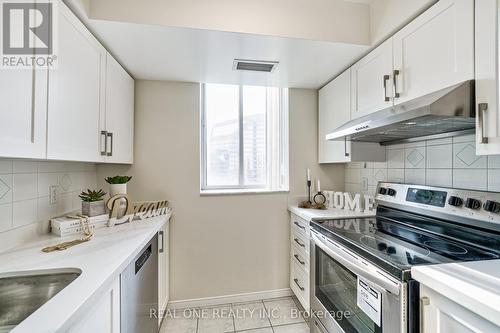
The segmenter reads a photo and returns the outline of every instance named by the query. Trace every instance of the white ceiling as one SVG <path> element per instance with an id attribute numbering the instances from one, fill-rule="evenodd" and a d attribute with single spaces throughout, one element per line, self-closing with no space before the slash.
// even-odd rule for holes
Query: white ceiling
<path id="1" fill-rule="evenodd" d="M 317 88 L 323 85 L 366 51 L 368 47 L 355 45 L 245 34 L 182 28 L 175 28 L 105 21 L 91 20 L 88 24 L 105 46 L 127 69 L 137 79 L 223 83 L 234 83 L 303 88 Z M 277 69 L 272 73 L 239 72 L 232 69 L 234 58 L 279 61 Z"/>

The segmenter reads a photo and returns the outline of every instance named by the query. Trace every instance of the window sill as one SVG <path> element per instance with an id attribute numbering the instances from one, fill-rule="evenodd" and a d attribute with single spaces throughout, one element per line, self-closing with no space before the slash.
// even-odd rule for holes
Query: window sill
<path id="1" fill-rule="evenodd" d="M 288 190 L 279 190 L 259 189 L 224 189 L 220 190 L 200 190 L 200 196 L 214 196 L 237 195 L 261 194 L 287 193 L 290 191 Z"/>

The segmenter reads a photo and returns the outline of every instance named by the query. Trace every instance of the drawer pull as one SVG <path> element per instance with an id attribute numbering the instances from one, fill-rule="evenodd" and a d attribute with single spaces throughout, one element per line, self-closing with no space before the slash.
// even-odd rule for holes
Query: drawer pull
<path id="1" fill-rule="evenodd" d="M 299 256 L 295 254 L 294 256 L 299 263 L 303 265 L 305 265 L 305 262 L 300 260 L 300 257 Z"/>
<path id="2" fill-rule="evenodd" d="M 294 241 L 300 246 L 304 248 L 305 248 L 305 244 L 301 243 L 297 238 L 294 238 Z"/>
<path id="3" fill-rule="evenodd" d="M 294 281 L 298 288 L 302 291 L 306 290 L 303 288 L 305 287 L 303 287 L 299 284 L 299 280 L 295 278 Z"/>
<path id="4" fill-rule="evenodd" d="M 306 228 L 296 221 L 294 221 L 294 224 L 303 230 L 307 229 Z"/>

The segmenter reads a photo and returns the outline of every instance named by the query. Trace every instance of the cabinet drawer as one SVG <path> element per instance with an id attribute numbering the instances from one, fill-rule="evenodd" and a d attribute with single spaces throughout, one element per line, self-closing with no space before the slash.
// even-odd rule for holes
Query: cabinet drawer
<path id="1" fill-rule="evenodd" d="M 291 261 L 295 263 L 307 272 L 309 272 L 310 262 L 309 258 L 309 254 L 302 248 L 295 244 L 292 244 L 291 249 Z"/>
<path id="2" fill-rule="evenodd" d="M 291 228 L 292 230 L 296 229 L 298 233 L 302 233 L 303 235 L 304 236 L 308 238 L 310 236 L 309 233 L 309 222 L 293 214 L 291 214 Z"/>
<path id="3" fill-rule="evenodd" d="M 310 251 L 309 246 L 309 236 L 305 236 L 302 232 L 298 231 L 297 228 L 292 228 L 291 233 L 291 240 L 292 246 L 295 245 L 300 249 L 301 249 L 306 252 L 307 255 Z"/>
<path id="4" fill-rule="evenodd" d="M 299 267 L 296 263 L 292 261 L 290 267 L 291 267 L 290 278 L 290 286 L 292 290 L 299 300 L 306 311 L 309 311 L 310 302 L 309 297 L 309 292 L 310 288 L 309 281 L 309 274 Z"/>

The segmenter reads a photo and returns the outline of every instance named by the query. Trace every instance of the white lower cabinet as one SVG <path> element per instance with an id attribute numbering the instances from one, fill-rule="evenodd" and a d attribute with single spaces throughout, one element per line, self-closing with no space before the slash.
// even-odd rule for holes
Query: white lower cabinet
<path id="1" fill-rule="evenodd" d="M 75 333 L 99 332 L 100 333 L 120 333 L 120 277 L 117 277 L 112 283 L 107 290 L 106 289 L 92 305 L 90 310 L 78 323 L 68 330 L 68 332 Z"/>
<path id="2" fill-rule="evenodd" d="M 310 251 L 309 246 L 310 228 L 308 222 L 293 214 L 291 214 L 291 243 L 290 266 L 290 287 L 306 311 L 310 311 L 310 281 L 309 274 L 310 264 L 309 255 Z"/>
<path id="3" fill-rule="evenodd" d="M 158 303 L 159 305 L 159 314 L 158 318 L 160 324 L 162 320 L 162 315 L 166 308 L 168 303 L 169 297 L 169 225 L 167 222 L 162 228 L 159 232 L 158 243 L 159 254 L 158 255 L 158 279 L 159 287 L 158 285 L 159 299 Z"/>
<path id="4" fill-rule="evenodd" d="M 420 291 L 420 321 L 422 333 L 500 333 L 500 327 L 488 321 L 477 314 L 456 303 L 443 295 L 421 284 Z"/>

